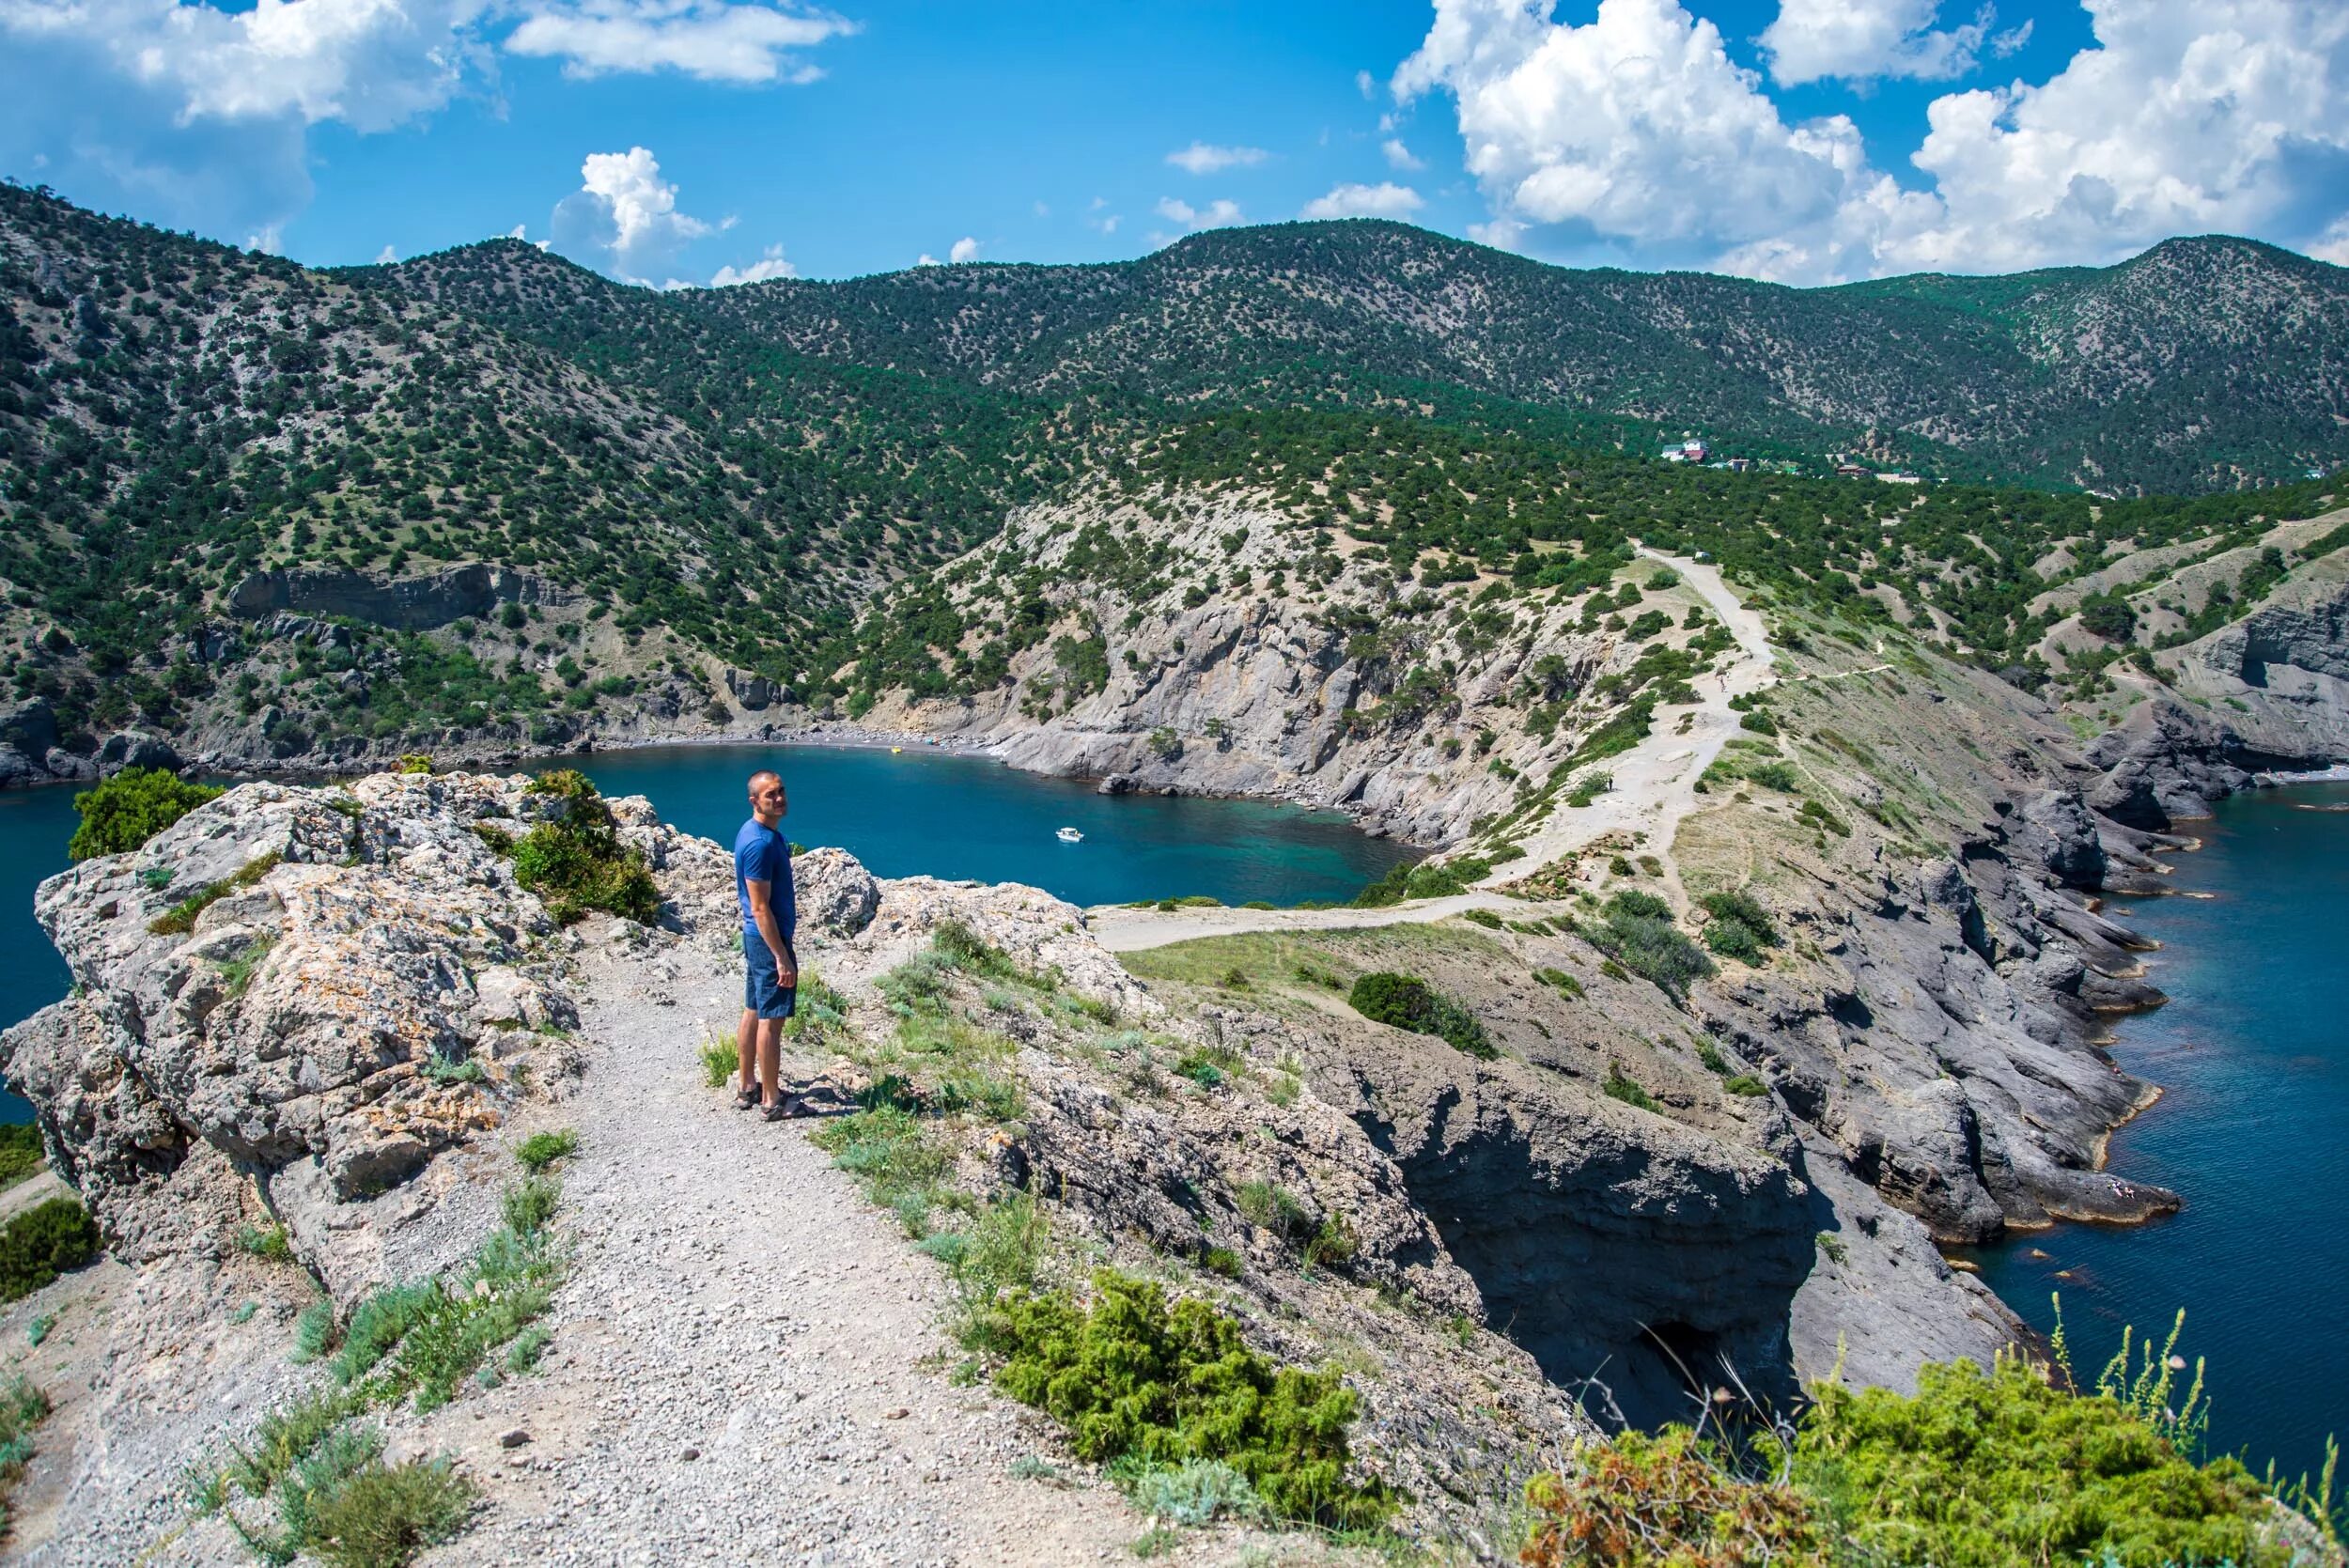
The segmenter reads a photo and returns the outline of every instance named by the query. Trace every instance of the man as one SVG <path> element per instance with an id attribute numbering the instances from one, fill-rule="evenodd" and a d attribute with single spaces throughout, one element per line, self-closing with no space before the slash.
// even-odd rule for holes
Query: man
<path id="1" fill-rule="evenodd" d="M 778 829 L 787 806 L 785 787 L 776 772 L 761 769 L 747 781 L 752 815 L 737 833 L 734 855 L 746 968 L 744 1005 L 738 1032 L 739 1086 L 735 1103 L 740 1109 L 761 1108 L 765 1121 L 780 1121 L 791 1116 L 790 1101 L 780 1082 L 781 1025 L 795 1011 L 797 974 L 792 940 L 797 921 L 788 844 Z"/>

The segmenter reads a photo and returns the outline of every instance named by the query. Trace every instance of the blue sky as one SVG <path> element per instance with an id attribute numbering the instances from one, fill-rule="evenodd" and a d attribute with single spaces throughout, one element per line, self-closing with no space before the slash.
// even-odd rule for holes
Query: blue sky
<path id="1" fill-rule="evenodd" d="M 2171 233 L 2228 230 L 2349 259 L 2349 8 L 2279 0 L 2123 0 L 1981 8 L 1920 0 L 1497 0 L 938 6 L 879 1 L 819 9 L 761 0 L 283 0 L 212 8 L 183 0 L 0 0 L 0 172 L 94 206 L 324 264 L 405 256 L 517 229 L 614 275 L 660 285 L 870 272 L 937 259 L 1082 261 L 1132 257 L 1202 225 L 1324 215 L 1390 215 L 1560 262 L 1700 267 L 1808 283 L 1919 270 L 1986 271 L 2117 259 Z"/>

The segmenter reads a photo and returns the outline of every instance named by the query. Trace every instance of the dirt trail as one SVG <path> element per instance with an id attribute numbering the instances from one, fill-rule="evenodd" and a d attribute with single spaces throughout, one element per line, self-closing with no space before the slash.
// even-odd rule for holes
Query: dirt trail
<path id="1" fill-rule="evenodd" d="M 427 1448 L 456 1451 L 487 1483 L 489 1507 L 474 1530 L 426 1560 L 431 1563 L 1092 1563 L 1124 1559 L 1147 1524 L 1114 1491 L 1072 1476 L 1066 1486 L 1010 1474 L 1015 1460 L 1058 1452 L 1047 1422 L 983 1388 L 953 1388 L 944 1374 L 958 1357 L 937 1328 L 946 1281 L 808 1140 L 809 1122 L 770 1126 L 703 1084 L 693 1046 L 708 1019 L 731 1033 L 735 971 L 682 950 L 673 956 L 604 966 L 584 1009 L 585 1036 L 594 1043 L 585 1089 L 569 1106 L 582 1145 L 565 1172 L 561 1225 L 577 1252 L 548 1324 L 555 1333 L 545 1373 L 459 1403 L 425 1435 Z M 1175 1560 L 1216 1561 L 1229 1544 L 1193 1534 Z M 508 1452 L 499 1436 L 519 1426 L 531 1440 Z"/>
<path id="2" fill-rule="evenodd" d="M 1651 735 L 1630 751 L 1599 765 L 1611 775 L 1614 786 L 1585 808 L 1560 807 L 1523 842 L 1527 857 L 1496 870 L 1486 884 L 1516 880 L 1610 833 L 1644 834 L 1641 851 L 1659 855 L 1667 869 L 1662 883 L 1676 905 L 1687 902 L 1670 849 L 1682 820 L 1697 807 L 1695 782 L 1739 729 L 1740 716 L 1730 701 L 1774 684 L 1773 656 L 1761 617 L 1727 589 L 1716 566 L 1642 549 L 1640 555 L 1674 568 L 1735 637 L 1735 648 L 1719 672 L 1697 680 L 1698 704 L 1657 709 Z M 1377 909 L 1276 910 L 1209 908 L 1158 911 L 1106 906 L 1087 910 L 1088 927 L 1112 951 L 1135 951 L 1199 938 L 1249 932 L 1351 928 L 1441 919 L 1472 908 L 1513 909 L 1517 901 L 1483 891 Z"/>

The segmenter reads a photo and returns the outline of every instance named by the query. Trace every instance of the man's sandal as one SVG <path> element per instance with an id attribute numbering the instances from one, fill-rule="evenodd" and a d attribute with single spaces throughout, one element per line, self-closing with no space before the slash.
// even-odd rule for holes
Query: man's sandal
<path id="1" fill-rule="evenodd" d="M 791 1119 L 794 1115 L 789 1095 L 780 1095 L 773 1105 L 765 1107 L 762 1111 L 763 1119 L 770 1123 Z"/>
<path id="2" fill-rule="evenodd" d="M 735 1108 L 739 1110 L 757 1109 L 761 1103 L 760 1090 L 754 1085 L 748 1088 L 738 1090 L 733 1101 Z"/>

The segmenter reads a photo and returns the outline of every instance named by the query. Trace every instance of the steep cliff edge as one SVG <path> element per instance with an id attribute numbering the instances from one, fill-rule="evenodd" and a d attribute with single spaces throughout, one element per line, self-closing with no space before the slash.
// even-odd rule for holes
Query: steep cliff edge
<path id="1" fill-rule="evenodd" d="M 7 1074 L 33 1098 L 54 1157 L 101 1218 L 117 1261 L 39 1292 L 6 1320 L 46 1314 L 72 1330 L 10 1357 L 59 1389 L 60 1410 L 26 1484 L 21 1539 L 32 1561 L 211 1561 L 235 1555 L 222 1519 L 186 1514 L 174 1479 L 261 1415 L 333 1383 L 288 1356 L 293 1323 L 318 1290 L 344 1321 L 387 1283 L 456 1275 L 496 1231 L 522 1135 L 568 1125 L 581 1135 L 555 1226 L 568 1264 L 546 1309 L 542 1369 L 379 1414 L 397 1454 L 455 1453 L 487 1499 L 444 1560 L 500 1560 L 590 1516 L 657 1556 L 713 1543 L 787 1547 L 810 1529 L 910 1542 L 1036 1538 L 1042 1560 L 1092 1555 L 1142 1527 L 1111 1492 L 1003 1482 L 1012 1461 L 1053 1440 L 1001 1402 L 952 1395 L 895 1347 L 933 1342 L 947 1276 L 905 1248 L 795 1130 L 765 1127 L 702 1085 L 694 1036 L 730 1031 L 737 957 L 728 857 L 626 800 L 613 807 L 664 897 L 658 928 L 603 916 L 563 929 L 518 882 L 500 845 L 556 809 L 521 779 L 375 775 L 341 788 L 241 785 L 128 855 L 90 862 L 43 886 L 39 910 L 77 974 L 77 993 L 0 1037 Z M 1408 1497 L 1407 1529 L 1485 1554 L 1524 1473 L 1589 1423 L 1561 1385 L 1596 1374 L 1643 1415 L 1683 1397 L 1657 1344 L 1706 1369 L 1717 1352 L 1771 1389 L 1855 1342 L 1850 1375 L 1904 1381 L 1922 1352 L 1986 1354 L 2011 1327 L 1935 1256 L 1921 1230 L 1860 1189 L 1825 1196 L 1776 1107 L 1706 1088 L 1678 1022 L 1649 988 L 1592 974 L 1589 1007 L 1529 978 L 1508 980 L 1491 1063 L 1266 986 L 1198 999 L 1187 981 L 1138 979 L 1090 938 L 1081 912 L 1029 889 L 873 878 L 837 850 L 801 858 L 802 954 L 838 1011 L 797 1038 L 798 1068 L 817 1104 L 907 1103 L 945 1160 L 936 1203 L 1034 1196 L 1066 1269 L 1111 1259 L 1211 1299 L 1280 1360 L 1343 1365 L 1360 1399 L 1359 1464 Z M 842 1483 L 852 1451 L 935 1473 L 912 1515 Z M 770 1524 L 751 1500 L 760 1475 L 695 1457 L 738 1449 L 786 1466 L 806 1510 Z M 1600 1092 L 1591 1063 L 1604 1054 L 1647 1078 L 1661 1109 L 1641 1111 Z M 1433 955 L 1431 971 L 1463 990 L 1501 970 L 1492 946 Z M 778 1319 L 791 1327 L 777 1377 L 742 1376 L 744 1361 Z M 291 1267 L 239 1244 L 281 1225 Z M 966 1415 L 895 1423 L 880 1399 Z M 1851 1238 L 1832 1267 L 1812 1238 L 1825 1229 Z"/>

